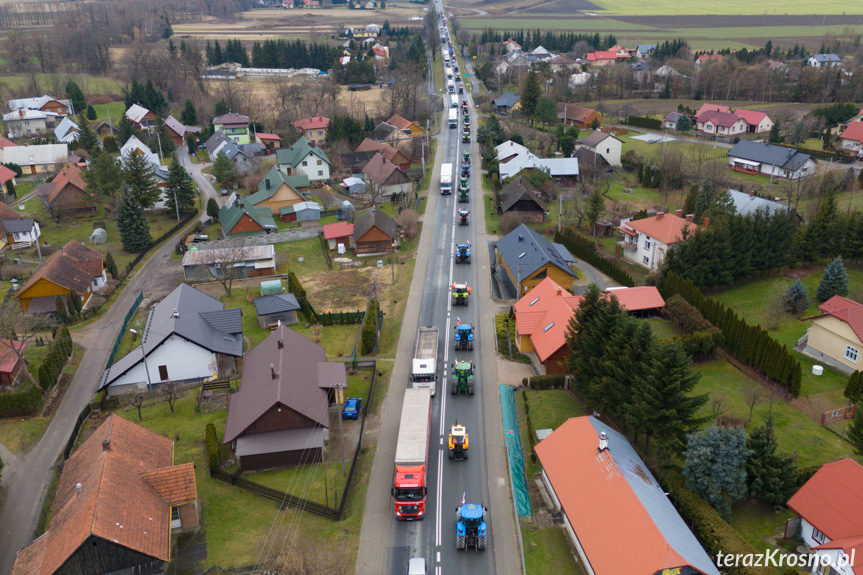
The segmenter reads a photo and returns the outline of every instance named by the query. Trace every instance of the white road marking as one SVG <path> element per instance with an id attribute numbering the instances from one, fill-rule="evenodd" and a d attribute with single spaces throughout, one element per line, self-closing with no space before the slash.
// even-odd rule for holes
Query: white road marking
<path id="1" fill-rule="evenodd" d="M 436 545 L 438 548 L 441 544 L 441 526 L 442 518 L 441 514 L 442 502 L 442 484 L 443 462 L 443 451 L 439 449 L 438 468 L 437 497 L 436 508 Z"/>

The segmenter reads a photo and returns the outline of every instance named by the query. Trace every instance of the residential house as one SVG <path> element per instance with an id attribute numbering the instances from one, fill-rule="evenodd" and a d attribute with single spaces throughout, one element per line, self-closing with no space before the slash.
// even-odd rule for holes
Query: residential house
<path id="1" fill-rule="evenodd" d="M 684 78 L 684 75 L 668 65 L 663 65 L 655 70 L 653 73 L 654 78 L 657 80 L 653 88 L 658 91 L 663 89 L 666 82 L 670 82 L 679 78 Z"/>
<path id="2" fill-rule="evenodd" d="M 588 147 L 581 147 L 574 150 L 572 157 L 577 160 L 580 173 L 594 174 L 593 173 L 599 174 L 610 173 L 614 171 L 614 168 L 610 166 L 605 158 Z"/>
<path id="3" fill-rule="evenodd" d="M 143 155 L 147 159 L 149 163 L 155 166 L 161 166 L 161 162 L 158 153 L 154 153 L 150 148 L 134 135 L 133 135 L 120 147 L 120 156 L 125 158 L 137 154 Z"/>
<path id="4" fill-rule="evenodd" d="M 138 346 L 105 370 L 98 386 L 98 391 L 105 391 L 111 396 L 148 389 L 168 381 L 180 382 L 197 381 L 215 376 L 226 376 L 236 372 L 236 359 L 243 356 L 242 311 L 238 308 L 226 309 L 223 303 L 183 282 L 150 310 Z M 216 250 L 186 252 L 186 256 L 216 251 Z"/>
<path id="5" fill-rule="evenodd" d="M 546 206 L 541 197 L 540 191 L 522 176 L 517 176 L 502 188 L 499 194 L 500 201 L 499 208 L 499 214 L 514 212 L 534 223 L 539 223 L 544 221 Z"/>
<path id="6" fill-rule="evenodd" d="M 354 224 L 347 222 L 339 222 L 330 224 L 323 226 L 324 237 L 328 245 L 329 250 L 336 250 L 340 243 L 346 248 L 350 246 L 354 231 Z"/>
<path id="7" fill-rule="evenodd" d="M 525 170 L 540 170 L 544 171 L 559 184 L 568 187 L 574 185 L 579 175 L 578 159 L 572 158 L 540 158 L 527 150 L 524 146 L 518 145 L 511 141 L 507 141 L 496 147 L 499 164 L 499 172 L 501 181 L 515 176 Z"/>
<path id="8" fill-rule="evenodd" d="M 398 227 L 394 219 L 375 206 L 355 219 L 351 244 L 357 256 L 365 256 L 391 253 L 395 251 L 399 243 Z"/>
<path id="9" fill-rule="evenodd" d="M 231 268 L 234 279 L 240 279 L 271 276 L 275 274 L 275 248 L 271 243 L 262 245 L 237 245 L 221 248 L 190 250 L 184 254 L 183 265 L 184 277 L 186 281 L 199 281 L 225 277 L 227 267 Z"/>
<path id="10" fill-rule="evenodd" d="M 378 152 L 378 150 L 369 150 L 362 152 L 353 152 L 342 154 L 340 156 L 343 168 L 350 171 L 350 173 L 356 175 L 362 173 L 362 170 L 365 166 Z"/>
<path id="11" fill-rule="evenodd" d="M 731 107 L 723 105 L 717 104 L 705 103 L 700 106 L 699 110 L 695 113 L 694 117 L 696 121 L 704 114 L 708 112 L 714 112 L 731 113 L 732 111 Z"/>
<path id="12" fill-rule="evenodd" d="M 706 134 L 729 137 L 742 135 L 748 131 L 748 125 L 746 121 L 735 113 L 729 112 L 707 111 L 698 116 L 696 122 L 696 129 Z"/>
<path id="13" fill-rule="evenodd" d="M 394 194 L 406 194 L 413 191 L 413 183 L 404 172 L 391 162 L 385 158 L 383 154 L 377 153 L 362 170 L 368 187 L 372 188 L 378 196 L 390 196 Z"/>
<path id="14" fill-rule="evenodd" d="M 196 135 L 200 133 L 201 129 L 197 127 L 186 126 L 170 114 L 164 121 L 165 125 L 168 129 L 175 146 L 185 146 L 186 138 L 188 134 Z"/>
<path id="15" fill-rule="evenodd" d="M 622 240 L 617 244 L 623 248 L 623 257 L 628 260 L 650 270 L 659 269 L 670 246 L 683 238 L 684 230 L 691 234 L 698 230 L 699 226 L 693 223 L 691 214 L 683 217 L 682 210 L 677 210 L 676 214 L 660 212 L 654 216 L 637 220 L 630 220 L 624 223 L 618 228 L 622 233 Z"/>
<path id="16" fill-rule="evenodd" d="M 811 323 L 805 336 L 798 342 L 798 346 L 806 354 L 828 364 L 846 373 L 863 370 L 863 304 L 854 301 L 836 294 L 818 307 L 820 314 L 802 319 Z"/>
<path id="17" fill-rule="evenodd" d="M 41 111 L 22 108 L 15 111 L 7 113 L 3 115 L 3 120 L 8 132 L 9 138 L 16 138 L 33 137 L 44 134 L 49 131 L 49 126 L 53 126 L 55 117 Z"/>
<path id="18" fill-rule="evenodd" d="M 858 153 L 863 150 L 863 122 L 859 121 L 850 121 L 839 137 L 840 143 L 842 149 Z"/>
<path id="19" fill-rule="evenodd" d="M 507 115 L 511 112 L 516 111 L 520 109 L 520 96 L 517 94 L 506 92 L 493 100 L 492 103 L 496 113 L 502 115 Z"/>
<path id="20" fill-rule="evenodd" d="M 226 238 L 264 235 L 275 232 L 278 228 L 270 209 L 265 206 L 259 207 L 241 200 L 237 200 L 222 207 L 219 212 L 219 223 Z"/>
<path id="21" fill-rule="evenodd" d="M 513 40 L 513 39 L 509 38 L 505 41 L 501 43 L 506 53 L 517 51 L 522 51 L 522 46 Z"/>
<path id="22" fill-rule="evenodd" d="M 627 54 L 626 56 L 619 56 L 616 51 L 608 50 L 606 51 L 598 51 L 587 53 L 584 58 L 587 62 L 587 64 L 593 67 L 603 67 L 612 66 L 618 62 L 618 60 L 631 57 Z"/>
<path id="23" fill-rule="evenodd" d="M 12 575 L 43 575 L 123 573 L 148 574 L 165 572 L 174 555 L 172 550 L 178 535 L 200 527 L 194 463 L 174 465 L 174 441 L 115 414 L 110 414 L 63 464 L 46 532 L 17 553 Z"/>
<path id="24" fill-rule="evenodd" d="M 642 60 L 645 60 L 651 56 L 657 48 L 657 44 L 645 44 L 643 45 L 638 45 L 635 53 L 636 57 Z"/>
<path id="25" fill-rule="evenodd" d="M 621 154 L 623 142 L 615 137 L 599 130 L 595 130 L 588 135 L 580 139 L 576 144 L 576 148 L 586 147 L 600 156 L 605 159 L 608 165 L 615 167 L 621 166 Z"/>
<path id="26" fill-rule="evenodd" d="M 223 442 L 231 446 L 243 471 L 249 471 L 322 462 L 330 424 L 330 405 L 336 401 L 337 389 L 347 387 L 345 364 L 341 362 L 328 362 L 323 348 L 285 325 L 280 325 L 264 341 L 247 353 L 244 362 L 240 390 L 231 396 Z"/>
<path id="27" fill-rule="evenodd" d="M 421 127 L 417 121 L 411 121 L 397 114 L 389 118 L 386 123 L 395 127 L 412 138 L 417 137 L 421 137 L 425 135 L 425 130 Z"/>
<path id="28" fill-rule="evenodd" d="M 663 120 L 663 128 L 666 130 L 676 130 L 678 122 L 685 115 L 677 112 L 672 112 L 667 115 Z"/>
<path id="29" fill-rule="evenodd" d="M 794 537 L 799 530 L 799 536 L 815 557 L 812 564 L 818 566 L 818 573 L 853 575 L 863 575 L 863 465 L 849 458 L 826 463 L 793 495 L 786 505 L 799 516 L 789 520 L 785 531 L 786 537 Z"/>
<path id="30" fill-rule="evenodd" d="M 774 124 L 773 119 L 767 114 L 763 112 L 737 108 L 734 113 L 748 124 L 747 132 L 752 133 L 769 133 Z"/>
<path id="31" fill-rule="evenodd" d="M 547 62 L 557 57 L 557 55 L 549 51 L 540 45 L 535 48 L 529 52 L 529 55 L 534 57 L 536 61 L 543 62 Z"/>
<path id="32" fill-rule="evenodd" d="M 741 216 L 748 216 L 760 211 L 763 215 L 771 216 L 777 213 L 794 213 L 793 208 L 781 202 L 757 196 L 754 192 L 745 193 L 741 191 L 733 189 L 727 189 L 728 193 L 733 203 L 737 214 Z"/>
<path id="33" fill-rule="evenodd" d="M 559 112 L 557 117 L 563 121 L 566 126 L 576 126 L 582 130 L 594 129 L 602 126 L 603 119 L 600 113 L 593 109 L 566 103 L 558 106 Z"/>
<path id="34" fill-rule="evenodd" d="M 585 85 L 592 77 L 591 73 L 585 72 L 576 73 L 569 76 L 568 83 L 569 88 L 572 89 Z"/>
<path id="35" fill-rule="evenodd" d="M 409 170 L 411 166 L 411 162 L 402 152 L 387 143 L 377 142 L 369 138 L 365 138 L 356 149 L 356 152 L 377 152 L 384 156 L 385 159 L 396 166 L 401 170 Z M 369 158 L 369 162 L 374 157 L 373 155 Z"/>
<path id="36" fill-rule="evenodd" d="M 514 74 L 519 74 L 530 69 L 534 62 L 535 58 L 530 57 L 522 51 L 509 52 L 504 56 L 502 61 L 495 66 L 495 72 L 498 74 L 504 74 L 511 72 Z"/>
<path id="37" fill-rule="evenodd" d="M 80 132 L 80 127 L 73 121 L 67 117 L 61 120 L 54 130 L 54 135 L 57 141 L 61 143 L 72 144 L 76 141 Z"/>
<path id="38" fill-rule="evenodd" d="M 244 115 L 233 113 L 228 113 L 217 117 L 212 120 L 212 124 L 215 132 L 222 132 L 232 140 L 235 144 L 249 144 L 251 141 L 249 127 L 249 117 Z"/>
<path id="39" fill-rule="evenodd" d="M 32 218 L 26 218 L 18 212 L 5 204 L 0 203 L 0 251 L 7 246 L 11 246 L 15 249 L 30 247 L 37 241 L 41 234 L 40 224 Z"/>
<path id="40" fill-rule="evenodd" d="M 516 346 L 521 353 L 535 356 L 543 374 L 562 374 L 567 372 L 565 364 L 570 355 L 566 340 L 566 333 L 570 320 L 578 307 L 581 297 L 574 296 L 549 277 L 545 277 L 514 303 L 513 308 L 516 324 Z"/>
<path id="41" fill-rule="evenodd" d="M 846 126 L 852 123 L 857 122 L 863 122 L 863 108 L 857 114 L 845 122 L 844 123 Z M 0 148 L 4 147 L 2 141 L 0 141 Z M 6 142 L 11 143 L 7 139 Z M 844 124 L 840 122 L 840 125 Z"/>
<path id="42" fill-rule="evenodd" d="M 814 173 L 815 169 L 815 160 L 809 155 L 791 148 L 747 140 L 742 140 L 727 152 L 729 159 L 729 166 L 736 171 L 752 174 L 763 174 L 772 175 L 781 179 L 796 180 Z"/>
<path id="43" fill-rule="evenodd" d="M 718 63 L 722 62 L 723 58 L 723 54 L 700 54 L 695 60 L 694 64 L 695 68 L 700 68 L 705 65 L 711 63 Z"/>
<path id="44" fill-rule="evenodd" d="M 355 196 L 364 194 L 367 192 L 365 181 L 360 178 L 354 177 L 348 177 L 340 182 L 340 190 L 343 195 Z"/>
<path id="45" fill-rule="evenodd" d="M 835 54 L 816 54 L 809 57 L 806 62 L 808 66 L 815 68 L 829 68 L 841 66 L 844 59 Z"/>
<path id="46" fill-rule="evenodd" d="M 13 170 L 4 165 L 0 164 L 0 185 L 5 194 L 6 188 L 6 182 L 11 181 L 13 186 L 17 186 L 17 173 Z"/>
<path id="47" fill-rule="evenodd" d="M 27 346 L 26 342 L 6 340 L 0 340 L 0 388 L 6 386 L 7 388 L 15 386 L 18 382 L 19 375 L 24 363 L 21 359 L 18 354 L 22 352 Z"/>
<path id="48" fill-rule="evenodd" d="M 295 127 L 299 133 L 317 146 L 323 146 L 326 142 L 326 133 L 331 120 L 328 118 L 317 115 L 310 118 L 305 118 L 291 122 L 291 125 Z"/>
<path id="49" fill-rule="evenodd" d="M 76 241 L 72 240 L 45 259 L 13 297 L 18 300 L 24 314 L 56 313 L 56 295 L 65 301 L 73 290 L 78 293 L 85 310 L 92 295 L 106 285 L 107 279 L 105 263 L 103 254 Z"/>
<path id="50" fill-rule="evenodd" d="M 519 295 L 524 294 L 545 278 L 550 278 L 560 285 L 571 286 L 573 279 L 578 278 L 567 260 L 574 261 L 563 246 L 557 247 L 544 237 L 526 225 L 522 224 L 495 243 L 499 261 Z"/>
<path id="51" fill-rule="evenodd" d="M 43 144 L 41 145 L 17 146 L 8 146 L 0 149 L 0 163 L 14 163 L 22 168 L 23 175 L 36 174 L 55 171 L 58 165 L 63 165 L 68 161 L 69 153 L 67 144 Z"/>
<path id="52" fill-rule="evenodd" d="M 71 163 L 66 164 L 52 182 L 52 188 L 47 200 L 47 206 L 53 217 L 58 220 L 92 214 L 96 212 L 98 204 L 97 198 L 87 191 L 87 186 L 82 177 L 81 170 L 75 164 Z"/>
<path id="53" fill-rule="evenodd" d="M 42 95 L 44 96 L 33 98 L 14 99 L 7 102 L 10 111 L 15 111 L 21 109 L 35 110 L 52 114 L 56 116 L 67 116 L 71 111 L 71 101 L 67 99 L 59 99 L 49 95 Z"/>
<path id="54" fill-rule="evenodd" d="M 542 467 L 542 486 L 552 502 L 553 510 L 562 516 L 564 531 L 575 548 L 586 572 L 598 575 L 633 575 L 678 574 L 719 575 L 719 571 L 669 499 L 664 489 L 653 476 L 626 437 L 591 415 L 569 419 L 536 445 L 535 450 Z M 628 541 L 628 548 L 625 553 L 610 541 Z"/>
<path id="55" fill-rule="evenodd" d="M 377 43 L 372 46 L 372 51 L 376 60 L 379 60 L 385 62 L 389 61 L 389 46 L 383 46 Z"/>
<path id="56" fill-rule="evenodd" d="M 306 201 L 306 195 L 309 190 L 310 182 L 308 176 L 302 173 L 295 175 L 287 175 L 277 166 L 273 166 L 258 186 L 257 192 L 243 199 L 245 204 L 268 209 L 273 217 L 279 216 L 283 208 Z"/>
<path id="57" fill-rule="evenodd" d="M 368 134 L 368 138 L 377 142 L 387 143 L 393 145 L 397 145 L 401 142 L 410 140 L 412 137 L 396 127 L 386 122 L 382 122 L 377 125 L 373 131 Z"/>
<path id="58" fill-rule="evenodd" d="M 331 163 L 322 149 L 318 147 L 305 138 L 301 136 L 291 147 L 277 150 L 279 169 L 287 175 L 296 175 L 305 174 L 311 182 L 329 180 Z"/>
<path id="59" fill-rule="evenodd" d="M 322 212 L 322 208 L 319 203 L 311 201 L 305 201 L 280 208 L 280 217 L 283 222 L 295 222 L 299 223 L 306 222 L 313 222 L 317 223 L 320 219 Z"/>
<path id="60" fill-rule="evenodd" d="M 115 126 L 113 126 L 107 122 L 99 120 L 91 124 L 97 136 L 102 137 L 109 136 L 107 135 L 115 136 L 119 135 L 119 129 Z"/>
<path id="61" fill-rule="evenodd" d="M 640 85 L 645 85 L 649 86 L 652 80 L 653 72 L 649 62 L 642 60 L 638 60 L 630 65 L 630 70 L 632 71 L 634 80 Z"/>
<path id="62" fill-rule="evenodd" d="M 275 134 L 256 132 L 255 135 L 255 141 L 262 146 L 266 153 L 268 155 L 281 147 L 281 138 Z"/>
<path id="63" fill-rule="evenodd" d="M 262 329 L 278 327 L 279 323 L 287 325 L 292 325 L 300 322 L 296 314 L 301 308 L 295 295 L 291 293 L 278 294 L 256 297 L 253 301 L 256 311 L 259 324 Z"/>
<path id="64" fill-rule="evenodd" d="M 140 130 L 150 131 L 156 124 L 158 118 L 156 114 L 139 104 L 134 104 L 125 111 L 125 117 L 136 126 Z"/>

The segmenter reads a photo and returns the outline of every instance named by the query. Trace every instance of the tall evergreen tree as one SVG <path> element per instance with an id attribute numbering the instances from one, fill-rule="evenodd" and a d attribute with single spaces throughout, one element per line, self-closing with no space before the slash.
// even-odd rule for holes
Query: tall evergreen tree
<path id="1" fill-rule="evenodd" d="M 101 150 L 97 134 L 93 129 L 88 119 L 82 115 L 78 122 L 80 130 L 76 138 L 78 147 L 83 148 L 93 156 Z"/>
<path id="2" fill-rule="evenodd" d="M 5 186 L 6 194 L 11 198 L 17 197 L 16 192 L 15 186 L 14 182 L 12 178 L 11 178 L 6 181 Z"/>
<path id="3" fill-rule="evenodd" d="M 845 296 L 849 293 L 847 272 L 842 262 L 841 256 L 838 256 L 828 265 L 821 279 L 815 296 L 822 302 L 827 300 L 836 295 Z"/>
<path id="4" fill-rule="evenodd" d="M 83 92 L 79 86 L 75 81 L 70 79 L 67 83 L 65 88 L 66 96 L 71 102 L 75 114 L 83 116 L 87 110 L 87 103 Z"/>
<path id="5" fill-rule="evenodd" d="M 97 114 L 93 106 L 92 105 L 88 105 L 86 111 L 86 117 L 88 120 L 93 121 L 97 120 Z"/>
<path id="6" fill-rule="evenodd" d="M 165 203 L 170 213 L 173 215 L 178 207 L 180 213 L 186 214 L 194 212 L 196 208 L 195 203 L 196 198 L 194 189 L 191 178 L 183 166 L 182 166 L 175 157 L 170 165 L 165 196 Z"/>
<path id="7" fill-rule="evenodd" d="M 83 172 L 82 176 L 87 185 L 85 190 L 102 204 L 112 207 L 116 207 L 117 203 L 118 182 L 122 182 L 123 176 L 122 164 L 117 162 L 116 158 L 107 153 L 103 153 L 96 156 L 91 160 L 88 169 Z"/>
<path id="8" fill-rule="evenodd" d="M 768 139 L 770 143 L 781 143 L 781 131 L 780 122 L 777 118 L 770 130 Z"/>
<path id="9" fill-rule="evenodd" d="M 118 273 L 116 263 L 111 252 L 109 250 L 106 254 L 106 271 L 111 274 L 111 278 L 118 279 Z"/>
<path id="10" fill-rule="evenodd" d="M 61 321 L 65 321 L 68 316 L 67 308 L 65 299 L 58 293 L 55 297 L 55 308 L 59 317 Z"/>
<path id="11" fill-rule="evenodd" d="M 810 305 L 810 301 L 808 296 L 808 292 L 806 288 L 798 278 L 791 285 L 782 297 L 782 305 L 786 312 L 791 313 L 800 313 L 808 309 Z"/>
<path id="12" fill-rule="evenodd" d="M 219 218 L 220 209 L 218 204 L 215 199 L 216 198 L 208 198 L 206 209 L 207 215 L 215 221 L 217 221 Z"/>
<path id="13" fill-rule="evenodd" d="M 539 76 L 534 72 L 528 72 L 522 85 L 520 110 L 527 118 L 532 118 L 541 94 L 541 89 L 539 83 Z"/>
<path id="14" fill-rule="evenodd" d="M 224 152 L 218 153 L 218 155 L 213 165 L 213 174 L 217 182 L 221 186 L 225 188 L 231 188 L 238 181 L 238 176 L 235 165 L 230 160 Z"/>
<path id="15" fill-rule="evenodd" d="M 124 115 L 118 124 L 118 133 L 117 140 L 122 143 L 121 145 L 126 143 L 130 137 L 135 136 L 140 138 L 140 133 L 136 126 Z"/>
<path id="16" fill-rule="evenodd" d="M 855 412 L 854 419 L 847 429 L 847 436 L 854 446 L 858 454 L 863 455 L 863 409 L 858 408 Z"/>
<path id="17" fill-rule="evenodd" d="M 147 249 L 152 242 L 149 225 L 145 217 L 141 200 L 133 189 L 127 185 L 121 191 L 116 218 L 123 248 L 128 253 L 140 253 Z"/>
<path id="18" fill-rule="evenodd" d="M 198 123 L 197 109 L 191 99 L 186 99 L 184 107 L 180 115 L 180 121 L 187 126 L 196 126 Z"/>
<path id="19" fill-rule="evenodd" d="M 856 371 L 850 375 L 844 392 L 844 395 L 852 404 L 857 403 L 863 399 L 863 371 Z M 859 410 L 863 410 L 862 406 Z"/>
<path id="20" fill-rule="evenodd" d="M 605 207 L 605 202 L 601 191 L 598 186 L 593 192 L 589 198 L 587 207 L 585 211 L 585 216 L 589 226 L 590 233 L 596 238 L 595 225 L 600 217 Z"/>
<path id="21" fill-rule="evenodd" d="M 751 495 L 756 496 L 763 502 L 771 506 L 783 505 L 797 488 L 797 480 L 796 467 L 791 456 L 777 453 L 777 441 L 774 434 L 772 418 L 768 418 L 767 422 L 753 431 L 746 444 L 751 453 L 746 462 L 748 488 Z"/>
<path id="22" fill-rule="evenodd" d="M 128 195 L 141 206 L 142 210 L 152 208 L 160 198 L 161 193 L 155 181 L 153 165 L 142 154 L 134 153 L 124 159 L 122 171 L 124 184 L 128 189 Z"/>
<path id="23" fill-rule="evenodd" d="M 688 487 L 703 497 L 726 520 L 730 519 L 732 502 L 745 499 L 747 492 L 747 481 L 746 462 L 750 452 L 746 445 L 746 437 L 742 428 L 727 428 L 713 425 L 705 429 L 688 436 L 683 473 Z"/>

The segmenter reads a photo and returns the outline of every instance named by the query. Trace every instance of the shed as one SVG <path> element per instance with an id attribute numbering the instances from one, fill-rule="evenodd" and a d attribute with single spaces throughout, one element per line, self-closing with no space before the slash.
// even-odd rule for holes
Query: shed
<path id="1" fill-rule="evenodd" d="M 325 240 L 327 241 L 330 250 L 335 250 L 340 243 L 347 247 L 350 243 L 354 229 L 354 225 L 347 222 L 336 222 L 338 223 L 328 224 L 323 227 Z"/>
<path id="2" fill-rule="evenodd" d="M 305 201 L 280 208 L 280 217 L 283 222 L 291 222 L 318 221 L 321 216 L 322 209 L 319 203 L 309 201 Z"/>
<path id="3" fill-rule="evenodd" d="M 97 244 L 102 244 L 106 243 L 108 236 L 107 231 L 102 228 L 96 228 L 91 234 L 89 238 L 90 243 Z"/>
<path id="4" fill-rule="evenodd" d="M 280 294 L 263 296 L 255 298 L 254 302 L 259 324 L 261 328 L 272 328 L 277 326 L 280 321 L 284 324 L 290 325 L 298 323 L 297 311 L 302 309 L 295 295 L 291 293 L 278 293 Z"/>
<path id="5" fill-rule="evenodd" d="M 347 177 L 340 184 L 341 193 L 348 195 L 357 195 L 366 193 L 366 184 L 362 179 L 355 177 Z"/>

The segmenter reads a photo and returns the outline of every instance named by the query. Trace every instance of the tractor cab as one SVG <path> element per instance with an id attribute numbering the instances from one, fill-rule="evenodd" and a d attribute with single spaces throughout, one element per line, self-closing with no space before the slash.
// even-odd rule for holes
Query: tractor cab
<path id="1" fill-rule="evenodd" d="M 457 395 L 463 392 L 472 396 L 474 393 L 474 385 L 473 376 L 475 367 L 472 361 L 461 361 L 457 360 L 453 362 L 453 376 L 450 390 L 452 395 Z"/>
<path id="2" fill-rule="evenodd" d="M 465 426 L 461 425 L 457 422 L 451 426 L 451 430 L 448 439 L 449 459 L 456 460 L 464 460 L 468 458 L 469 440 L 469 436 Z"/>
<path id="3" fill-rule="evenodd" d="M 470 212 L 467 210 L 459 209 L 458 212 L 459 225 L 464 226 L 469 225 L 469 216 Z M 469 249 L 469 244 L 467 246 Z"/>
<path id="4" fill-rule="evenodd" d="M 468 164 L 463 164 L 462 166 L 461 177 L 464 178 L 469 177 L 470 173 L 470 165 Z"/>
<path id="5" fill-rule="evenodd" d="M 471 351 L 473 349 L 474 333 L 474 329 L 471 324 L 462 323 L 458 323 L 455 328 L 455 334 L 454 338 L 455 344 L 455 350 L 467 350 Z"/>
<path id="6" fill-rule="evenodd" d="M 472 289 L 465 283 L 458 283 L 454 282 L 452 285 L 452 305 L 459 305 L 468 306 L 468 299 Z"/>
<path id="7" fill-rule="evenodd" d="M 465 151 L 464 153 L 463 151 L 463 165 L 470 165 L 470 153 L 469 151 Z"/>
<path id="8" fill-rule="evenodd" d="M 462 263 L 470 263 L 471 254 L 470 249 L 470 243 L 465 244 L 457 244 L 456 249 L 455 255 L 457 264 Z"/>
<path id="9" fill-rule="evenodd" d="M 484 520 L 486 510 L 483 505 L 471 503 L 463 503 L 457 510 L 457 550 L 463 550 L 469 547 L 474 547 L 478 550 L 485 550 L 487 546 L 487 525 Z"/>

